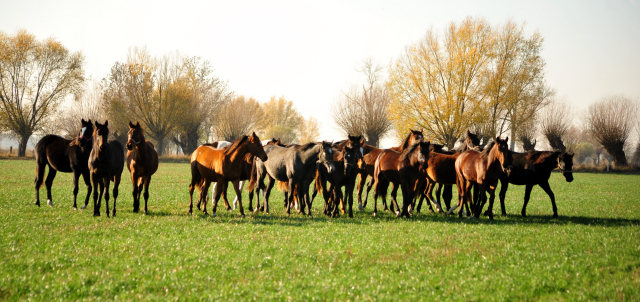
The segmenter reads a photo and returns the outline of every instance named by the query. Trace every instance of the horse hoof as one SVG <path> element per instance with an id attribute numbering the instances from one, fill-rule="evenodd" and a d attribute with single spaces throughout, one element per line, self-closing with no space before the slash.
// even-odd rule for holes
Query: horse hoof
<path id="1" fill-rule="evenodd" d="M 375 212 L 373 212 L 373 217 L 376 217 L 377 215 L 377 213 Z"/>
<path id="2" fill-rule="evenodd" d="M 241 214 L 240 218 L 244 219 L 245 217 L 245 215 L 243 214 Z"/>
<path id="3" fill-rule="evenodd" d="M 359 205 L 358 208 L 359 211 L 363 212 L 365 210 L 363 206 L 361 205 Z"/>
<path id="4" fill-rule="evenodd" d="M 211 217 L 214 218 L 218 215 L 216 214 L 215 212 L 211 214 Z"/>
<path id="5" fill-rule="evenodd" d="M 52 207 L 55 205 L 53 204 L 52 200 L 48 199 L 50 200 L 47 200 L 47 204 Z"/>

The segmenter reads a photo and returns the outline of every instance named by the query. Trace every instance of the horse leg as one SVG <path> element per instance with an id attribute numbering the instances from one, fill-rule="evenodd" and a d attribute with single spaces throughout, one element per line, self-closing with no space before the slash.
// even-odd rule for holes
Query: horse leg
<path id="1" fill-rule="evenodd" d="M 295 183 L 293 178 L 290 178 L 288 182 L 289 182 L 288 187 L 289 185 L 289 192 L 287 208 L 287 215 L 290 216 L 290 210 L 293 204 L 293 192 Z"/>
<path id="2" fill-rule="evenodd" d="M 363 206 L 363 209 L 366 208 L 368 197 L 369 193 L 373 187 L 374 181 L 373 177 L 372 177 L 367 184 L 365 198 Z"/>
<path id="3" fill-rule="evenodd" d="M 431 205 L 433 202 L 433 190 L 435 186 L 436 188 L 436 183 L 433 181 L 428 180 L 426 190 L 425 188 L 425 192 L 422 197 L 421 195 L 420 201 L 417 208 L 417 212 L 419 213 L 421 208 L 422 201 L 425 195 L 429 205 L 429 211 L 434 212 L 432 207 Z"/>
<path id="4" fill-rule="evenodd" d="M 242 191 L 242 185 L 239 180 L 238 182 L 237 180 L 232 182 L 233 187 L 236 193 L 236 197 L 238 202 L 240 214 L 241 214 L 241 218 L 244 218 L 245 216 L 243 207 L 242 202 L 242 195 L 241 197 Z M 235 201 L 234 204 L 235 206 Z"/>
<path id="5" fill-rule="evenodd" d="M 263 204 L 265 211 L 265 213 L 268 213 L 269 206 L 268 204 L 268 200 L 271 191 L 276 182 L 277 181 L 269 176 L 268 177 L 268 182 L 266 186 L 266 190 L 262 192 L 264 192 L 263 200 Z"/>
<path id="6" fill-rule="evenodd" d="M 533 185 L 531 185 L 527 184 L 525 188 L 525 192 L 523 208 L 522 207 L 521 213 L 522 217 L 527 217 L 526 214 L 526 208 L 529 201 L 531 192 L 533 187 Z"/>
<path id="7" fill-rule="evenodd" d="M 39 161 L 36 162 L 36 176 L 34 182 L 35 186 L 35 190 L 36 200 L 35 205 L 40 206 L 39 194 L 39 190 L 43 183 L 45 168 L 47 164 L 45 163 L 47 162 L 40 162 L 43 156 L 38 156 Z M 48 169 L 52 169 L 51 167 Z"/>
<path id="8" fill-rule="evenodd" d="M 57 171 L 50 166 L 49 167 L 49 171 L 47 177 L 45 181 L 45 184 L 47 192 L 47 204 L 50 206 L 54 206 L 52 199 L 51 189 L 53 181 L 56 175 Z"/>
<path id="9" fill-rule="evenodd" d="M 132 171 L 131 176 L 133 187 L 132 193 L 133 199 L 133 210 L 134 214 L 139 212 L 139 192 L 138 179 L 134 173 Z"/>
<path id="10" fill-rule="evenodd" d="M 206 207 L 206 197 L 208 193 L 211 182 L 207 180 L 205 180 L 203 185 L 201 186 L 200 191 L 200 199 L 199 204 L 202 200 L 203 204 L 203 208 L 202 211 L 205 215 L 208 214 Z M 216 190 L 214 192 L 214 197 L 219 188 L 221 186 L 216 186 Z"/>
<path id="11" fill-rule="evenodd" d="M 362 199 L 362 193 L 366 180 L 367 174 L 365 173 L 359 173 L 360 176 L 359 179 L 357 186 L 357 190 L 358 206 L 359 211 L 364 211 L 364 209 Z"/>
<path id="12" fill-rule="evenodd" d="M 237 208 L 238 199 L 238 195 L 235 196 L 233 203 L 233 210 L 236 210 Z M 239 181 L 239 186 L 241 192 L 244 187 L 244 181 Z M 251 211 L 251 208 L 249 208 L 249 211 Z"/>
<path id="13" fill-rule="evenodd" d="M 489 214 L 489 219 L 491 220 L 495 219 L 493 217 L 493 207 L 495 196 L 495 188 L 489 188 L 488 192 L 489 194 L 489 204 L 488 208 Z"/>
<path id="14" fill-rule="evenodd" d="M 86 186 L 87 188 L 87 193 L 86 193 L 84 205 L 80 208 L 82 209 L 85 209 L 88 205 L 92 190 L 92 184 L 89 171 L 85 171 L 82 175 Z"/>
<path id="15" fill-rule="evenodd" d="M 73 206 L 71 206 L 75 209 L 77 209 L 77 195 L 79 190 L 78 183 L 80 175 L 80 173 L 74 170 L 72 173 L 73 175 L 73 196 L 74 194 L 73 202 Z"/>
<path id="16" fill-rule="evenodd" d="M 148 212 L 148 207 L 147 207 L 149 195 L 149 188 L 151 177 L 152 176 L 147 176 L 149 177 L 144 177 L 144 198 L 145 202 L 144 211 L 145 216 Z"/>
<path id="17" fill-rule="evenodd" d="M 110 198 L 109 192 L 110 182 L 110 178 L 109 176 L 105 176 L 102 180 L 104 184 L 103 190 L 103 194 L 105 201 L 106 213 L 107 217 L 110 217 L 109 204 L 109 196 Z"/>
<path id="18" fill-rule="evenodd" d="M 119 185 L 121 180 L 121 176 L 119 175 L 115 175 L 114 179 L 113 198 L 113 205 L 112 216 L 115 217 L 116 215 L 116 203 L 119 191 Z"/>
<path id="19" fill-rule="evenodd" d="M 457 176 L 456 179 L 456 185 L 457 189 L 458 201 L 455 206 L 452 207 L 448 209 L 447 214 L 448 215 L 452 215 L 456 208 L 457 208 L 462 205 L 464 192 L 463 184 L 464 180 L 460 179 L 462 177 Z"/>
<path id="20" fill-rule="evenodd" d="M 508 181 L 502 181 L 500 183 L 501 185 L 501 189 L 499 193 L 499 196 L 501 208 L 502 213 L 501 214 L 506 217 L 507 216 L 504 200 L 505 202 L 506 193 L 509 184 Z"/>
<path id="21" fill-rule="evenodd" d="M 93 216 L 100 216 L 98 201 L 98 191 L 100 186 L 98 182 L 98 177 L 93 174 L 91 175 L 91 179 L 93 186 L 93 197 L 94 211 Z"/>
<path id="22" fill-rule="evenodd" d="M 555 197 L 547 181 L 539 184 L 542 189 L 547 193 L 551 200 L 553 212 L 553 218 L 558 218 L 557 209 L 555 201 Z"/>
<path id="23" fill-rule="evenodd" d="M 401 214 L 401 209 L 399 206 L 397 202 L 397 192 L 400 186 L 394 183 L 392 183 L 392 190 L 391 195 L 392 199 L 391 208 L 391 212 L 395 212 L 396 216 L 401 217 L 397 215 L 400 211 Z"/>
<path id="24" fill-rule="evenodd" d="M 227 183 L 225 182 L 218 182 L 218 186 L 217 184 L 216 189 L 214 192 L 214 195 L 212 208 L 212 212 L 211 216 L 216 218 L 217 214 L 217 208 L 218 202 L 221 196 L 223 191 L 227 189 Z M 206 212 L 206 203 L 205 205 L 205 214 Z M 207 191 L 209 186 L 207 183 Z"/>
<path id="25" fill-rule="evenodd" d="M 312 214 L 311 209 L 312 209 L 312 205 L 308 190 L 308 185 L 306 185 L 304 180 L 299 183 L 297 187 L 298 193 L 298 201 L 301 205 L 301 209 L 302 207 L 306 202 L 307 214 L 308 218 L 312 218 Z"/>
<path id="26" fill-rule="evenodd" d="M 482 184 L 483 185 L 477 184 L 476 183 L 476 188 L 478 188 L 478 196 L 476 196 L 477 204 L 475 209 L 473 211 L 473 215 L 475 218 L 479 218 L 483 208 L 487 201 L 487 197 L 486 194 L 487 190 L 486 185 Z M 492 218 L 492 214 L 490 214 L 491 216 Z"/>
<path id="27" fill-rule="evenodd" d="M 228 197 L 227 193 L 228 185 L 228 181 L 227 184 L 225 186 L 227 189 L 226 188 L 222 193 L 222 198 L 226 207 L 227 212 L 228 211 L 232 211 L 232 209 L 228 201 Z M 233 187 L 233 184 L 232 185 Z"/>
<path id="28" fill-rule="evenodd" d="M 452 185 L 443 185 L 442 197 L 444 200 L 445 205 L 447 210 L 449 210 L 451 206 L 452 194 Z M 439 203 L 440 203 L 439 199 L 438 202 Z"/>
<path id="29" fill-rule="evenodd" d="M 189 209 L 188 213 L 191 214 L 192 214 L 193 204 L 193 194 L 195 187 L 193 180 L 189 186 L 190 201 L 189 205 Z"/>

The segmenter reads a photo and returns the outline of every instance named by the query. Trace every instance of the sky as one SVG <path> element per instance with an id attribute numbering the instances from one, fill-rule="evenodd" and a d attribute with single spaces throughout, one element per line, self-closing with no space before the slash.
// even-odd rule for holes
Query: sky
<path id="1" fill-rule="evenodd" d="M 608 95 L 621 94 L 640 100 L 640 4 L 635 0 L 581 1 L 371 1 L 189 1 L 105 1 L 69 0 L 46 1 L 20 0 L 0 0 L 0 31 L 13 35 L 20 29 L 25 29 L 40 39 L 54 37 L 72 51 L 82 51 L 86 58 L 85 73 L 95 79 L 105 78 L 115 62 L 125 62 L 129 48 L 145 46 L 154 55 L 160 56 L 177 50 L 184 55 L 201 57 L 211 62 L 215 75 L 228 82 L 229 88 L 236 93 L 265 102 L 274 96 L 293 101 L 304 117 L 315 116 L 321 123 L 321 139 L 338 140 L 342 138 L 330 115 L 331 106 L 350 86 L 363 84 L 365 79 L 356 69 L 364 59 L 370 58 L 385 67 L 402 54 L 407 46 L 420 40 L 430 28 L 440 32 L 451 22 L 459 22 L 468 16 L 484 18 L 493 25 L 499 25 L 509 20 L 526 24 L 525 30 L 530 34 L 538 30 L 545 40 L 542 55 L 546 62 L 546 83 L 557 91 L 557 96 L 571 102 L 578 116 L 592 103 Z M 386 147 L 394 143 L 388 139 L 381 144 Z"/>

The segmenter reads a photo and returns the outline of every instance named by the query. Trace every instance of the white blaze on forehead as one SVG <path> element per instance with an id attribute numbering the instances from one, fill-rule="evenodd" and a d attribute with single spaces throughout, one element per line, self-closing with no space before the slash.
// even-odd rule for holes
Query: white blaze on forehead
<path id="1" fill-rule="evenodd" d="M 82 127 L 81 130 L 81 135 L 84 135 L 87 129 L 87 127 Z"/>

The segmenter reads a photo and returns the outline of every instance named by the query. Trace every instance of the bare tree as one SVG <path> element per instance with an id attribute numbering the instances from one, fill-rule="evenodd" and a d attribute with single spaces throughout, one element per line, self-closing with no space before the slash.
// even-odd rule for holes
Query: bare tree
<path id="1" fill-rule="evenodd" d="M 585 119 L 585 123 L 588 129 L 598 143 L 602 145 L 607 152 L 612 156 L 614 163 L 618 166 L 627 166 L 627 161 L 624 150 L 626 143 L 638 117 L 638 106 L 637 102 L 622 95 L 606 96 L 599 101 L 590 105 Z"/>
<path id="2" fill-rule="evenodd" d="M 49 121 L 57 106 L 70 94 L 79 91 L 84 80 L 84 56 L 79 52 L 72 53 L 59 42 L 52 38 L 37 42 L 34 35 L 30 34 L 25 30 L 19 30 L 15 36 L 9 36 L 0 30 L 0 130 L 9 131 L 19 139 L 18 156 L 25 156 L 26 147 L 29 139 L 34 132 L 42 130 L 43 126 Z"/>
<path id="3" fill-rule="evenodd" d="M 363 61 L 362 66 L 357 70 L 366 76 L 368 82 L 360 89 L 355 86 L 347 92 L 343 92 L 337 103 L 332 106 L 332 115 L 334 120 L 341 131 L 346 135 L 364 135 L 368 143 L 374 146 L 378 146 L 380 141 L 392 128 L 392 124 L 389 117 L 388 110 L 390 103 L 389 93 L 384 85 L 380 83 L 383 69 L 380 65 L 374 65 L 373 60 L 370 58 Z"/>
<path id="4" fill-rule="evenodd" d="M 636 143 L 635 150 L 632 157 L 631 164 L 635 165 L 636 166 L 640 166 L 640 118 L 637 118 L 636 129 L 636 135 L 637 133 L 636 140 L 637 138 Z"/>
<path id="5" fill-rule="evenodd" d="M 522 124 L 518 133 L 518 139 L 522 144 L 523 150 L 526 152 L 535 150 L 535 148 L 537 141 L 535 138 L 537 130 L 536 119 L 535 117 L 528 123 Z"/>
<path id="6" fill-rule="evenodd" d="M 66 100 L 60 107 L 56 116 L 55 121 L 46 132 L 51 133 L 55 132 L 71 140 L 78 132 L 80 124 L 78 120 L 82 119 L 102 122 L 107 118 L 106 113 L 107 109 L 103 101 L 103 89 L 100 81 L 91 79 L 83 85 L 84 89 L 80 92 L 74 95 L 73 99 Z"/>
<path id="7" fill-rule="evenodd" d="M 217 138 L 221 140 L 232 141 L 241 136 L 253 131 L 258 132 L 261 128 L 261 124 L 264 114 L 259 102 L 252 98 L 247 99 L 243 96 L 237 96 L 232 98 L 229 102 L 221 106 L 220 110 L 215 114 L 214 132 Z"/>
<path id="8" fill-rule="evenodd" d="M 564 152 L 566 151 L 566 147 L 563 142 L 563 138 L 569 129 L 573 122 L 572 114 L 570 105 L 564 100 L 560 100 L 556 99 L 550 103 L 542 113 L 540 119 L 540 126 L 542 134 L 546 137 L 552 149 Z"/>

